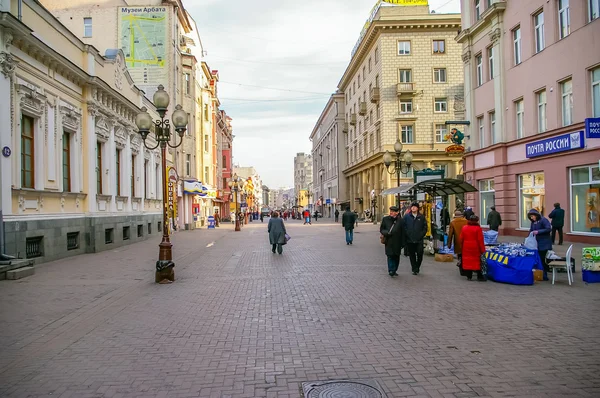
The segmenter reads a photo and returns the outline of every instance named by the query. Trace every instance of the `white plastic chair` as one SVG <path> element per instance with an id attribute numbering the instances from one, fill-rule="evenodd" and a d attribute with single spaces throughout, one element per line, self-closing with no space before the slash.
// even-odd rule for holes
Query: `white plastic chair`
<path id="1" fill-rule="evenodd" d="M 556 269 L 565 269 L 567 273 L 569 285 L 571 285 L 574 281 L 572 273 L 571 262 L 572 256 L 571 258 L 573 246 L 571 244 L 567 251 L 565 258 L 560 260 L 552 260 L 552 264 L 551 262 L 548 267 L 552 267 L 552 284 L 555 285 Z M 559 263 L 554 263 L 557 262 Z M 563 263 L 564 260 L 564 265 Z"/>

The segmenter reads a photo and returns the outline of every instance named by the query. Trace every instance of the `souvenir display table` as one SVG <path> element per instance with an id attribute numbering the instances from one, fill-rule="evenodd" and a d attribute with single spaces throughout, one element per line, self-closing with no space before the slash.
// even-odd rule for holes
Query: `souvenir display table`
<path id="1" fill-rule="evenodd" d="M 600 247 L 590 247 L 582 249 L 582 278 L 584 282 L 589 283 L 600 283 Z"/>
<path id="2" fill-rule="evenodd" d="M 488 248 L 485 254 L 487 266 L 487 278 L 496 282 L 520 285 L 530 285 L 534 284 L 534 279 L 533 270 L 538 269 L 543 270 L 543 266 L 541 260 L 537 251 L 526 249 L 523 245 L 512 243 L 507 244 L 502 244 Z"/>

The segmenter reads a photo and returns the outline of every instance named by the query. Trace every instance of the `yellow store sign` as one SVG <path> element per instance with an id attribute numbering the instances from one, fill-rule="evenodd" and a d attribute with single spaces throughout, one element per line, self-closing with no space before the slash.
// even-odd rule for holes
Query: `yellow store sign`
<path id="1" fill-rule="evenodd" d="M 381 0 L 386 3 L 404 6 L 428 6 L 428 0 Z"/>

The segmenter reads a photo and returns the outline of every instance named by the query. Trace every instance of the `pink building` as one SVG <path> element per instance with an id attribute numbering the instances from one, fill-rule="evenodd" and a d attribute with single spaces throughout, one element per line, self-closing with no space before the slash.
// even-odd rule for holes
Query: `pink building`
<path id="1" fill-rule="evenodd" d="M 600 239 L 600 126 L 600 102 L 600 0 L 462 0 L 462 29 L 456 40 L 463 45 L 466 117 L 470 124 L 463 167 L 465 179 L 479 189 L 478 193 L 467 196 L 467 204 L 472 206 L 485 225 L 490 207 L 495 205 L 504 220 L 500 232 L 507 235 L 525 235 L 529 229 L 528 211 L 534 207 L 547 216 L 558 202 L 566 213 L 564 229 L 567 241 L 597 243 Z"/>

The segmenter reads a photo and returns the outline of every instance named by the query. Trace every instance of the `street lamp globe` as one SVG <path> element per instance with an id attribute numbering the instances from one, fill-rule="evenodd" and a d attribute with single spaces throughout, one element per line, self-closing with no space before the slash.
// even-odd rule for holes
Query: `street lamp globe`
<path id="1" fill-rule="evenodd" d="M 229 181 L 228 184 L 229 187 L 232 188 L 233 188 L 233 184 L 234 185 L 232 181 Z"/>
<path id="2" fill-rule="evenodd" d="M 183 136 L 187 126 L 188 122 L 188 116 L 186 112 L 182 109 L 181 105 L 177 105 L 173 114 L 172 118 L 173 124 L 176 130 L 180 136 Z"/>
<path id="3" fill-rule="evenodd" d="M 138 128 L 139 132 L 144 140 L 146 139 L 150 131 L 150 129 L 153 124 L 152 118 L 147 111 L 147 107 L 142 107 L 141 112 L 136 115 L 135 123 Z"/>
<path id="4" fill-rule="evenodd" d="M 409 167 L 412 163 L 413 159 L 413 154 L 409 151 L 411 150 L 407 150 L 405 154 L 404 155 L 404 161 Z"/>
<path id="5" fill-rule="evenodd" d="M 391 165 L 392 159 L 392 157 L 389 151 L 386 151 L 384 155 L 383 156 L 383 161 L 387 169 Z"/>
<path id="6" fill-rule="evenodd" d="M 153 97 L 153 102 L 159 114 L 163 117 L 167 110 L 170 100 L 168 93 L 164 89 L 164 85 L 159 85 L 158 88 Z"/>
<path id="7" fill-rule="evenodd" d="M 403 146 L 402 142 L 398 139 L 394 145 L 394 149 L 395 153 L 399 155 L 402 152 Z"/>

